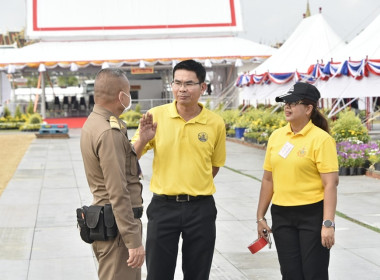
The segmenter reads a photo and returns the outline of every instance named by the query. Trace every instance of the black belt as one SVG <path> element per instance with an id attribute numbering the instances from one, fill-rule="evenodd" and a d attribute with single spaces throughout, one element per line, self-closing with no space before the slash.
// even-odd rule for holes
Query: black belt
<path id="1" fill-rule="evenodd" d="M 193 196 L 185 194 L 176 195 L 172 195 L 154 194 L 156 193 L 152 194 L 156 197 L 157 197 L 168 200 L 173 200 L 177 202 L 188 202 L 192 201 L 199 200 L 211 197 L 211 195 L 205 195 Z"/>
<path id="2" fill-rule="evenodd" d="M 136 219 L 140 219 L 142 217 L 143 211 L 143 207 L 135 207 L 137 208 L 132 208 L 134 214 L 134 218 Z"/>

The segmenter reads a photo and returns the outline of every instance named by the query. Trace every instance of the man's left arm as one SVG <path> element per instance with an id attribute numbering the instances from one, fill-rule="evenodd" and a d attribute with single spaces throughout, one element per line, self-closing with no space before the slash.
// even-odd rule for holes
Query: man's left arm
<path id="1" fill-rule="evenodd" d="M 216 142 L 215 141 L 214 153 L 212 157 L 212 165 L 213 163 L 212 170 L 213 179 L 218 174 L 220 167 L 224 165 L 226 158 L 226 132 L 224 122 L 222 121 L 220 125 L 218 127 L 218 133 L 217 131 L 218 136 Z"/>
<path id="2" fill-rule="evenodd" d="M 215 178 L 215 177 L 219 171 L 220 168 L 218 167 L 212 166 L 212 170 L 213 178 Z"/>

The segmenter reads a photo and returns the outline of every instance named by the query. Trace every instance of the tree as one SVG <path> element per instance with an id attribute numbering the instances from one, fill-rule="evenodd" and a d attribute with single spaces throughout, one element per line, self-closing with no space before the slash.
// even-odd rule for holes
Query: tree
<path id="1" fill-rule="evenodd" d="M 21 119 L 22 115 L 21 109 L 19 104 L 18 106 L 17 104 L 16 109 L 14 115 L 15 118 L 17 119 Z"/>
<path id="2" fill-rule="evenodd" d="M 78 81 L 77 77 L 73 76 L 60 76 L 56 79 L 58 80 L 58 86 L 63 87 L 71 86 L 75 86 L 78 85 Z"/>
<path id="3" fill-rule="evenodd" d="M 36 77 L 28 77 L 27 80 L 27 86 L 30 88 L 34 87 L 33 88 L 37 87 L 38 82 L 38 78 Z"/>
<path id="4" fill-rule="evenodd" d="M 27 113 L 31 115 L 32 114 L 34 114 L 34 105 L 32 101 L 29 101 L 27 109 Z"/>

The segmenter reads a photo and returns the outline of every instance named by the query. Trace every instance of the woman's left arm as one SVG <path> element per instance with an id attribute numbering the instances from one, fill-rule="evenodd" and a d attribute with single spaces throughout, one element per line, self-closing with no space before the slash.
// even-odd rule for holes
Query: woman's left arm
<path id="1" fill-rule="evenodd" d="M 335 217 L 336 208 L 337 202 L 337 188 L 339 181 L 339 177 L 337 172 L 333 172 L 329 173 L 321 173 L 321 177 L 324 188 L 324 203 L 323 216 L 323 220 L 329 220 L 334 221 Z M 329 249 L 334 245 L 335 241 L 335 227 L 328 227 L 322 226 L 321 233 L 321 241 L 323 246 Z"/>

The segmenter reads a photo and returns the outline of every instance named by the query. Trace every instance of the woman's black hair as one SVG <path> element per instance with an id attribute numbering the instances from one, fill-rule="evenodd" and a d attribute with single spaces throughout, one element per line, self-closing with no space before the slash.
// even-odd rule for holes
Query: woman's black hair
<path id="1" fill-rule="evenodd" d="M 330 133 L 329 130 L 329 125 L 327 120 L 323 114 L 318 110 L 317 103 L 313 101 L 307 99 L 303 99 L 302 102 L 302 104 L 307 105 L 312 105 L 313 107 L 313 109 L 311 115 L 311 119 L 313 124 L 320 128 L 328 133 Z"/>

